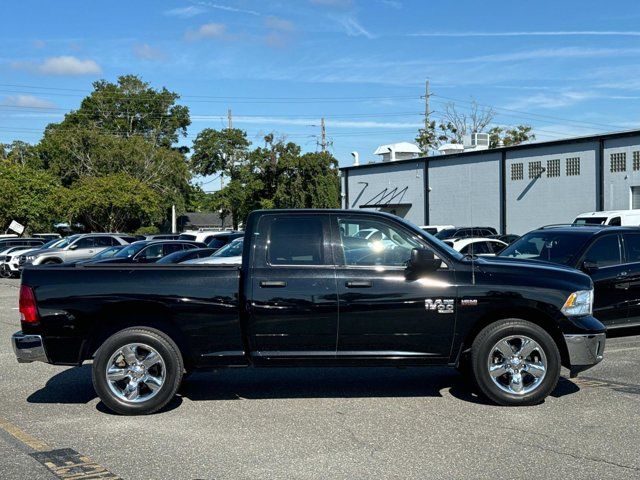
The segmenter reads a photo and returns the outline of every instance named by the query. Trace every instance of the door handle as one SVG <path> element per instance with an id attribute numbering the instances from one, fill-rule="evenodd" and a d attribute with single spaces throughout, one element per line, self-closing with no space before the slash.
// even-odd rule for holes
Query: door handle
<path id="1" fill-rule="evenodd" d="M 622 271 L 624 272 L 620 272 L 616 277 L 618 279 L 623 279 L 628 277 L 628 272 L 626 271 Z"/>
<path id="2" fill-rule="evenodd" d="M 348 281 L 344 283 L 347 288 L 369 288 L 373 286 L 372 281 Z"/>
<path id="3" fill-rule="evenodd" d="M 260 287 L 265 288 L 281 288 L 286 287 L 287 284 L 286 281 L 260 281 L 259 283 Z"/>

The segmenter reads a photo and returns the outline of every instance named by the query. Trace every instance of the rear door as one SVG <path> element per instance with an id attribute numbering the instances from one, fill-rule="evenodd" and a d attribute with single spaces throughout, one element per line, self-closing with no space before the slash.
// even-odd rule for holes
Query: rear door
<path id="1" fill-rule="evenodd" d="M 426 363 L 449 357 L 455 325 L 455 301 L 457 293 L 454 271 L 443 262 L 440 269 L 417 278 L 407 277 L 406 266 L 413 248 L 419 247 L 428 248 L 428 244 L 422 238 L 391 219 L 348 213 L 332 214 L 333 226 L 339 302 L 339 326 L 337 356 L 344 361 L 353 358 L 375 358 L 382 362 L 389 361 L 408 360 L 412 363 Z M 369 228 L 377 229 L 382 233 L 383 240 L 370 242 L 357 237 L 358 231 Z"/>
<path id="2" fill-rule="evenodd" d="M 337 335 L 338 313 L 335 268 L 330 243 L 329 214 L 283 214 L 266 214 L 260 217 L 253 240 L 253 262 L 250 272 L 250 289 L 247 330 L 251 353 L 257 361 L 275 361 L 286 358 L 299 358 L 318 361 L 335 359 Z"/>
<path id="3" fill-rule="evenodd" d="M 607 326 L 616 326 L 626 323 L 628 314 L 627 310 L 630 284 L 629 279 L 629 272 L 627 266 L 623 264 L 622 249 L 622 240 L 620 234 L 611 234 L 600 236 L 593 241 L 584 254 L 581 263 L 583 267 L 590 266 L 589 274 L 594 282 L 594 316 Z"/>

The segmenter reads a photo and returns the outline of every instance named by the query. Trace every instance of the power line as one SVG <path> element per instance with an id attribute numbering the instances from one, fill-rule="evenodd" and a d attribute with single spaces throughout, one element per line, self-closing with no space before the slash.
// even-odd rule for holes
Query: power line
<path id="1" fill-rule="evenodd" d="M 431 94 L 435 97 L 446 99 L 451 101 L 472 104 L 496 110 L 511 112 L 532 117 L 538 117 L 552 119 L 558 121 L 586 124 L 590 124 L 590 125 L 608 128 L 618 128 L 611 125 L 586 121 L 575 120 L 554 116 L 539 114 L 501 107 L 497 107 L 493 105 L 476 102 L 472 100 L 467 100 L 457 99 L 437 94 Z M 438 102 L 444 104 L 447 102 Z"/>

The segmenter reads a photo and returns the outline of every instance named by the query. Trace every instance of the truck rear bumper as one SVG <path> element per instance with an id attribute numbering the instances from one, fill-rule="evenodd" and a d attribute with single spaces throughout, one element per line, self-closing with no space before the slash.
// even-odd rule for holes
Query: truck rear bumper
<path id="1" fill-rule="evenodd" d="M 12 343 L 14 352 L 19 363 L 30 363 L 35 361 L 48 362 L 48 360 L 41 335 L 24 335 L 21 331 L 13 334 L 12 337 Z"/>
<path id="2" fill-rule="evenodd" d="M 603 358 L 606 339 L 605 333 L 592 333 L 588 334 L 568 334 L 564 336 L 569 356 L 571 377 L 575 377 L 579 373 L 592 367 L 599 363 Z"/>

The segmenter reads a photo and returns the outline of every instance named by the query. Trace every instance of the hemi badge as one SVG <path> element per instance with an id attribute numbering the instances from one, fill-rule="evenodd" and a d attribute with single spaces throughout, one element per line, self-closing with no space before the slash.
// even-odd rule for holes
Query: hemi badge
<path id="1" fill-rule="evenodd" d="M 463 307 L 477 306 L 478 302 L 478 300 L 476 299 L 461 299 L 460 306 Z"/>

